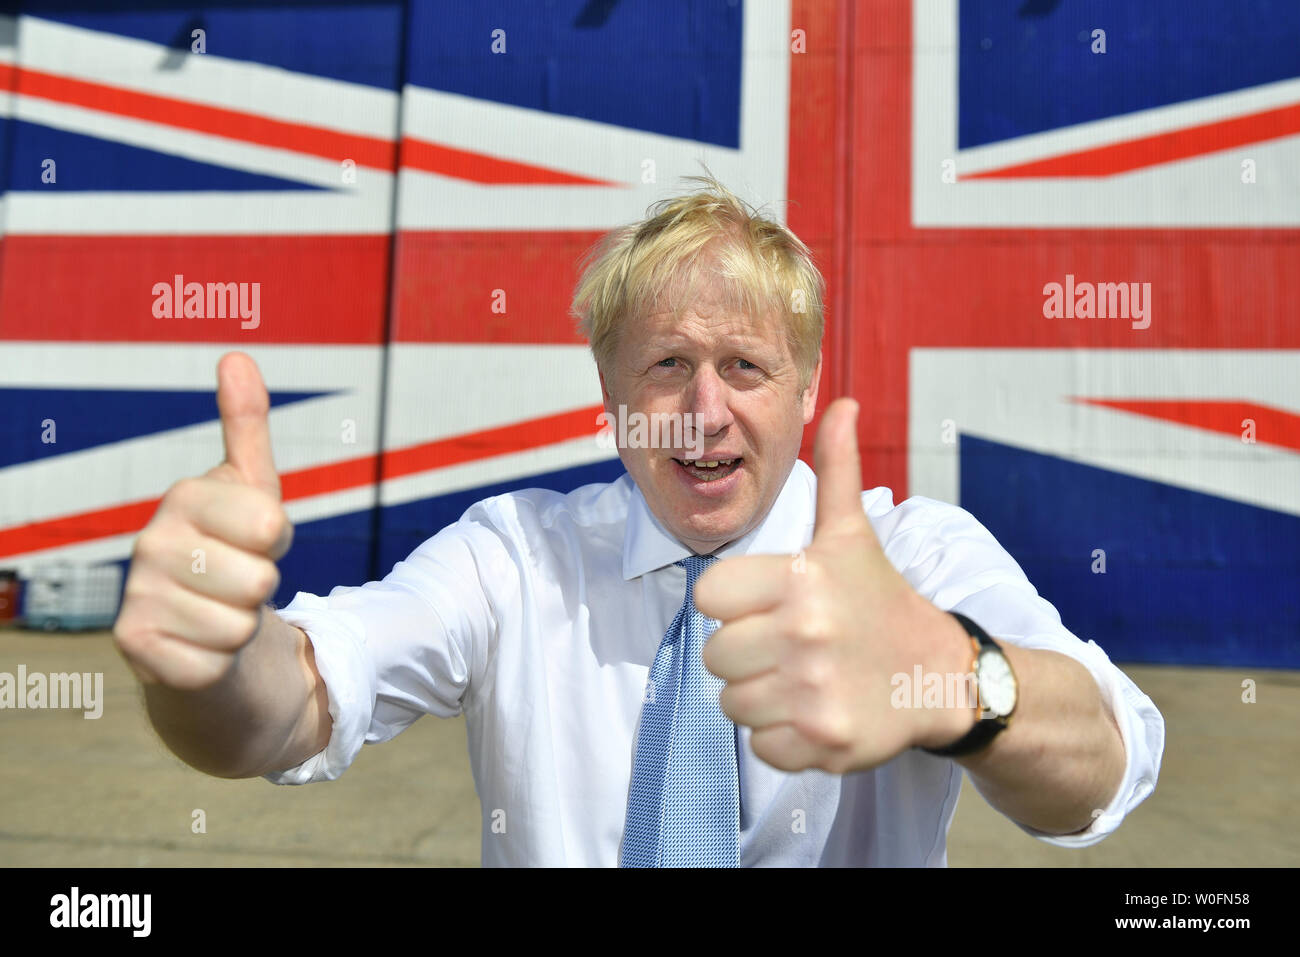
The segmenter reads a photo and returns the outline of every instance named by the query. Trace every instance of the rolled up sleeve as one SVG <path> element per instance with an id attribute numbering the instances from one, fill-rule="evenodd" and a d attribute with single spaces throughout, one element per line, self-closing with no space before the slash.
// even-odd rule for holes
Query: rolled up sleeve
<path id="1" fill-rule="evenodd" d="M 1016 561 L 972 515 L 959 507 L 920 497 L 910 499 L 893 509 L 884 497 L 864 494 L 864 503 L 893 562 L 918 592 L 944 610 L 958 611 L 972 619 L 993 637 L 1022 647 L 1054 651 L 1079 661 L 1091 674 L 1121 734 L 1127 761 L 1121 783 L 1107 807 L 1096 809 L 1088 829 L 1069 835 L 1049 835 L 1008 818 L 1025 832 L 1045 842 L 1064 847 L 1083 847 L 1095 844 L 1117 829 L 1121 822 L 1155 790 L 1164 747 L 1166 725 L 1156 705 L 1109 658 L 1095 641 L 1084 642 L 1065 628 L 1055 607 L 1039 595 Z"/>
<path id="2" fill-rule="evenodd" d="M 330 739 L 324 750 L 296 767 L 264 776 L 273 783 L 298 785 L 336 779 L 352 764 L 366 739 L 374 708 L 376 681 L 374 663 L 366 651 L 364 626 L 355 614 L 331 609 L 326 598 L 299 591 L 290 604 L 276 612 L 283 620 L 302 629 L 312 643 L 316 666 L 326 687 L 329 713 L 333 722 Z M 330 597 L 337 595 L 341 589 L 335 588 Z"/>
<path id="3" fill-rule="evenodd" d="M 1126 754 L 1126 765 L 1123 779 L 1113 798 L 1105 808 L 1094 810 L 1092 824 L 1085 830 L 1069 835 L 1047 834 L 1015 821 L 1018 827 L 1044 842 L 1063 847 L 1085 847 L 1097 843 L 1116 830 L 1127 815 L 1152 794 L 1156 786 L 1164 745 L 1165 727 L 1163 718 L 1151 699 L 1126 675 L 1112 663 L 1095 641 L 1084 643 L 1076 639 L 1073 645 L 1062 647 L 1056 641 L 1039 646 L 1066 654 L 1081 662 L 1092 675 L 1120 731 Z"/>
<path id="4" fill-rule="evenodd" d="M 313 645 L 317 668 L 325 685 L 333 726 L 326 749 L 296 767 L 263 775 L 274 784 L 303 784 L 336 779 L 353 763 L 364 744 L 387 741 L 427 713 L 446 718 L 459 715 L 483 672 L 498 621 L 484 582 L 509 582 L 512 565 L 496 531 L 467 515 L 423 543 L 381 581 L 333 588 L 327 598 L 299 591 L 292 602 L 276 614 L 304 631 Z"/>

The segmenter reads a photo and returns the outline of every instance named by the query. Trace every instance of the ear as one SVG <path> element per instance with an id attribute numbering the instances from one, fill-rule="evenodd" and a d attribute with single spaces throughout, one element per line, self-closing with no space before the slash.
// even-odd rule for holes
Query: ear
<path id="1" fill-rule="evenodd" d="M 811 423 L 816 413 L 818 393 L 822 368 L 822 357 L 820 351 L 808 386 L 802 394 L 804 425 Z"/>

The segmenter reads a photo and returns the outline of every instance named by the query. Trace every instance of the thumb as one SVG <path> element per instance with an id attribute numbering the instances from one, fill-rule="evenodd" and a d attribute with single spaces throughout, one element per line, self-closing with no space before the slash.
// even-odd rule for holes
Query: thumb
<path id="1" fill-rule="evenodd" d="M 233 352 L 224 356 L 219 363 L 217 401 L 221 420 L 226 462 L 249 484 L 280 497 L 280 481 L 273 462 L 268 420 L 269 396 L 254 360 L 243 353 Z"/>
<path id="2" fill-rule="evenodd" d="M 856 427 L 859 407 L 855 399 L 841 398 L 831 403 L 825 412 L 818 430 L 814 451 L 814 463 L 817 480 L 816 522 L 813 540 L 823 536 L 859 532 L 869 524 L 862 507 L 862 479 Z"/>

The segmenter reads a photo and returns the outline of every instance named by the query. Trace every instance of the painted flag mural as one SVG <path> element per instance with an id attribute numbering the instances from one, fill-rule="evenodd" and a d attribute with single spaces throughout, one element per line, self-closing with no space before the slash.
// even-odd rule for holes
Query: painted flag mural
<path id="1" fill-rule="evenodd" d="M 596 436 L 600 397 L 594 366 L 568 312 L 580 258 L 605 230 L 632 221 L 705 168 L 808 241 L 830 282 L 823 397 L 859 397 L 865 484 L 962 503 L 989 527 L 1079 637 L 1094 638 L 1117 660 L 1300 667 L 1300 320 L 1300 16 L 1289 2 L 822 0 L 568 0 L 467 6 L 439 0 L 386 3 L 12 3 L 0 9 L 0 566 L 25 572 L 45 561 L 122 562 L 169 485 L 220 461 L 214 366 L 223 352 L 241 348 L 258 361 L 270 391 L 272 440 L 295 538 L 275 601 L 379 577 L 476 499 L 531 484 L 564 489 L 621 475 L 619 460 Z"/>
<path id="2" fill-rule="evenodd" d="M 1130 660 L 1289 666 L 1300 664 L 1300 321 L 1296 306 L 1300 268 L 1300 7 L 1289 3 L 1179 2 L 918 2 L 913 7 L 911 218 L 918 233 L 953 240 L 948 293 L 921 298 L 928 328 L 908 343 L 909 489 L 960 503 L 980 517 L 1077 633 Z"/>
<path id="3" fill-rule="evenodd" d="M 400 4 L 193 7 L 173 4 L 23 4 L 6 26 L 8 177 L 0 281 L 0 379 L 8 399 L 4 427 L 11 456 L 0 476 L 0 563 L 22 569 L 57 557 L 82 562 L 125 561 L 133 539 L 172 482 L 208 470 L 221 459 L 220 428 L 214 398 L 214 362 L 233 347 L 246 350 L 260 363 L 271 393 L 271 424 L 289 512 L 303 544 L 284 565 L 285 587 L 365 576 L 372 560 L 375 495 L 400 100 Z"/>
<path id="4" fill-rule="evenodd" d="M 272 395 L 271 429 L 295 541 L 276 600 L 378 576 L 480 497 L 525 485 L 572 487 L 622 474 L 616 454 L 596 439 L 600 396 L 593 363 L 567 312 L 579 258 L 604 231 L 637 218 L 683 176 L 709 171 L 756 197 L 785 195 L 790 11 L 780 2 L 748 13 L 738 4 L 693 4 L 665 12 L 655 3 L 502 5 L 478 14 L 450 2 L 236 5 L 118 4 L 116 10 L 30 2 L 3 21 L 7 174 L 0 300 L 0 394 L 6 401 L 4 460 L 0 462 L 0 564 L 25 572 L 41 560 L 126 561 L 133 539 L 171 483 L 220 461 L 220 428 L 213 394 L 217 358 L 236 347 L 257 359 Z"/>

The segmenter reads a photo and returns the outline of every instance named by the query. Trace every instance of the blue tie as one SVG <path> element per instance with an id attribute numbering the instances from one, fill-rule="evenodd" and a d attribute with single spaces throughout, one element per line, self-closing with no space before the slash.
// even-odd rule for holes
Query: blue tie
<path id="1" fill-rule="evenodd" d="M 721 711 L 718 698 L 724 682 L 705 669 L 700 648 L 715 628 L 714 620 L 703 616 L 694 606 L 693 588 L 700 575 L 716 558 L 693 556 L 676 563 L 688 572 L 685 600 L 663 638 L 649 672 L 633 768 L 620 864 L 625 867 L 739 866 L 739 796 L 735 724 Z"/>

